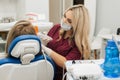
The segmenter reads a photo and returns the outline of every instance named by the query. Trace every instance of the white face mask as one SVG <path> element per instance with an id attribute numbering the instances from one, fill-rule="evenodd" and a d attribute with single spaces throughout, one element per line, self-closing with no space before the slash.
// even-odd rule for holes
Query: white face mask
<path id="1" fill-rule="evenodd" d="M 70 30 L 72 27 L 71 26 L 67 24 L 62 21 L 61 22 L 61 28 L 66 31 Z"/>

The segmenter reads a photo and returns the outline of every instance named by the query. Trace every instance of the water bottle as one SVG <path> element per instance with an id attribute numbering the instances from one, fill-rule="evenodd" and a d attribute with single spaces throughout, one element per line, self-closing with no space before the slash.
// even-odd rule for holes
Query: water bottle
<path id="1" fill-rule="evenodd" d="M 103 64 L 100 66 L 103 68 L 104 72 L 104 74 L 106 77 L 115 78 L 120 76 L 120 65 L 119 56 L 119 52 L 117 47 L 114 41 L 115 40 L 109 40 L 108 39 L 107 44 L 105 48 L 105 60 Z"/>
<path id="2" fill-rule="evenodd" d="M 108 40 L 107 43 L 105 50 L 105 54 L 106 52 L 105 56 L 105 60 L 108 60 L 114 58 L 119 58 L 119 51 L 114 41 L 115 40 Z"/>

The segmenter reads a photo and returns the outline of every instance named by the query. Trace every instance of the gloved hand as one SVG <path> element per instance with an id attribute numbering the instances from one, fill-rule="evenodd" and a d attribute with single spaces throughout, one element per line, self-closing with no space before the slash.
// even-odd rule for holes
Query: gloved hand
<path id="1" fill-rule="evenodd" d="M 51 37 L 40 32 L 36 34 L 38 35 L 38 36 L 41 40 L 42 44 L 46 46 L 48 42 L 52 40 L 52 38 Z"/>
<path id="2" fill-rule="evenodd" d="M 42 44 L 42 48 L 45 53 L 49 56 L 51 55 L 52 51 L 51 49 Z"/>

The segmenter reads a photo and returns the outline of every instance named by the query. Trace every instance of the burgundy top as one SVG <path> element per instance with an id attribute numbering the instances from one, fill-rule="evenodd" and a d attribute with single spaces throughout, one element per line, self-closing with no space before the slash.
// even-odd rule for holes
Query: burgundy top
<path id="1" fill-rule="evenodd" d="M 59 24 L 55 25 L 54 25 L 50 31 L 48 33 L 49 36 L 53 38 L 53 40 L 48 43 L 47 46 L 48 47 L 50 48 L 59 54 L 63 56 L 68 60 L 77 60 L 82 59 L 81 55 L 77 47 L 76 46 L 74 41 L 71 42 L 71 44 L 69 44 L 68 39 L 69 38 L 65 39 L 63 38 L 58 41 L 57 41 L 59 37 L 59 32 L 60 28 L 61 28 Z M 58 66 L 57 67 L 56 71 L 57 69 L 56 74 L 56 79 L 55 80 L 62 80 L 62 76 L 63 72 L 62 74 L 63 69 Z M 58 78 L 59 75 L 59 79 Z"/>

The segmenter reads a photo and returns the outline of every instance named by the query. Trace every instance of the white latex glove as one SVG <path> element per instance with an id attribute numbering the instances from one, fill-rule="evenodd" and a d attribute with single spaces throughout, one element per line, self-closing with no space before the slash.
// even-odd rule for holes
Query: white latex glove
<path id="1" fill-rule="evenodd" d="M 52 38 L 51 37 L 40 32 L 36 34 L 38 35 L 38 36 L 41 40 L 42 44 L 46 46 L 48 42 L 52 40 Z"/>
<path id="2" fill-rule="evenodd" d="M 45 53 L 49 56 L 51 55 L 52 51 L 51 49 L 42 44 L 42 48 Z"/>

